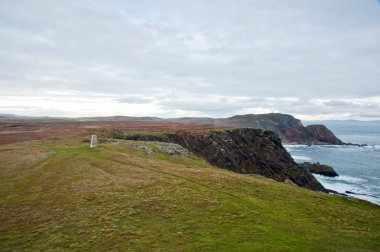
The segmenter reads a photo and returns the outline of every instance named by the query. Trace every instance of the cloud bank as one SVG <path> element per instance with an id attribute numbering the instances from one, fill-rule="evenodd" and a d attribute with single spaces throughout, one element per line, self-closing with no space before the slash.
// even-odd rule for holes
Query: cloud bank
<path id="1" fill-rule="evenodd" d="M 303 1 L 297 0 L 275 1 L 174 1 L 170 0 L 150 1 L 25 1 L 14 0 L 0 2 L 0 95 L 0 113 L 12 113 L 24 115 L 73 116 L 122 115 L 174 117 L 179 116 L 204 116 L 223 117 L 235 114 L 277 112 L 293 114 L 303 119 L 380 119 L 380 4 L 374 0 L 317 0 Z"/>

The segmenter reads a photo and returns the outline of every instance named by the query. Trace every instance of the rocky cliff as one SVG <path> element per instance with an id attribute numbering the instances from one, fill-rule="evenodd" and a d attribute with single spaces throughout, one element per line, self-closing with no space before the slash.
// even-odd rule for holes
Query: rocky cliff
<path id="1" fill-rule="evenodd" d="M 311 125 L 304 127 L 299 119 L 297 119 L 290 115 L 275 113 L 269 113 L 271 114 L 235 116 L 222 121 L 226 125 L 241 126 L 248 127 L 256 127 L 271 130 L 278 134 L 281 139 L 284 143 L 293 144 L 335 144 L 339 145 L 344 143 L 339 139 L 324 125 Z"/>
<path id="2" fill-rule="evenodd" d="M 151 139 L 180 144 L 187 149 L 203 157 L 210 163 L 218 167 L 245 174 L 258 174 L 282 182 L 289 181 L 302 187 L 318 191 L 324 191 L 323 186 L 307 171 L 298 165 L 282 145 L 279 137 L 273 132 L 267 130 L 250 128 L 239 128 L 230 130 L 217 130 L 201 132 L 180 132 L 155 136 L 133 135 L 126 135 L 125 139 L 136 140 L 144 140 Z"/>
<path id="3" fill-rule="evenodd" d="M 310 126 L 306 126 L 306 130 L 311 137 L 312 137 L 313 141 L 317 141 L 317 143 L 328 143 L 338 145 L 344 144 L 343 142 L 334 135 L 332 131 L 331 131 L 324 125 L 308 125 Z"/>

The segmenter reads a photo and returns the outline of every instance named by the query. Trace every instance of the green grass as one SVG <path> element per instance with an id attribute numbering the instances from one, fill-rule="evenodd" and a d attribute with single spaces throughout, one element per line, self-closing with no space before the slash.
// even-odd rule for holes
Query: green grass
<path id="1" fill-rule="evenodd" d="M 52 142 L 33 141 L 0 146 L 0 251 L 72 251 L 273 251 L 380 251 L 380 207 L 363 201 L 315 192 L 252 175 L 242 175 L 216 168 L 197 158 L 170 157 L 161 152 L 151 156 L 139 151 L 134 151 L 113 143 L 102 144 L 92 149 L 74 138 Z"/>

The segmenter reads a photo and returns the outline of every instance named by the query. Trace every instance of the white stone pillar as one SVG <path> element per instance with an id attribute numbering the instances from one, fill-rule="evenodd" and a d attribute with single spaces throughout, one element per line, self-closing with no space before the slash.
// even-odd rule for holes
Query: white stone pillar
<path id="1" fill-rule="evenodd" d="M 95 135 L 91 135 L 91 140 L 90 147 L 92 148 L 97 146 L 97 136 Z"/>

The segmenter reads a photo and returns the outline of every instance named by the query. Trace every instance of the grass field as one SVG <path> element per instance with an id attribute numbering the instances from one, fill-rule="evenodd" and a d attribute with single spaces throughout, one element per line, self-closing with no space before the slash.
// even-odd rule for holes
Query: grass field
<path id="1" fill-rule="evenodd" d="M 216 168 L 197 158 L 171 157 L 161 152 L 151 155 L 123 147 L 115 143 L 102 144 L 92 150 L 76 138 L 56 141 L 34 141 L 0 145 L 0 251 L 63 251 L 67 250 L 88 251 L 281 251 L 380 251 L 380 207 L 364 201 L 316 192 L 253 175 L 243 175 Z"/>

